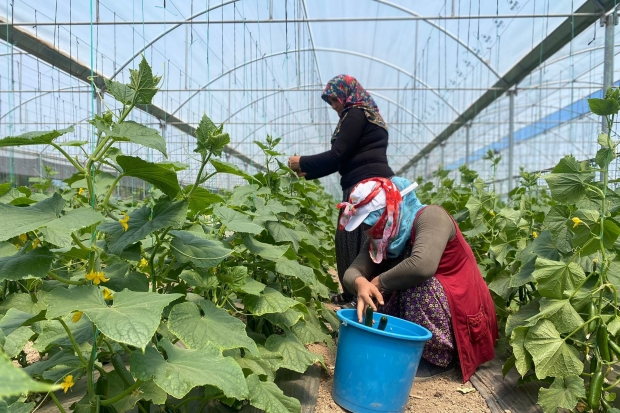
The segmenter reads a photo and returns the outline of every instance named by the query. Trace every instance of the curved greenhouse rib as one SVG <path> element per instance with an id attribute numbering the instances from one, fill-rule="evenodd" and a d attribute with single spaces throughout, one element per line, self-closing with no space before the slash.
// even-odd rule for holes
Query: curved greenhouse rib
<path id="1" fill-rule="evenodd" d="M 485 61 L 482 57 L 456 36 L 447 30 L 443 28 L 439 25 L 430 20 L 423 19 L 423 21 L 440 31 L 444 33 L 449 37 L 465 48 L 471 53 L 482 63 L 499 79 L 501 75 L 491 67 L 489 63 Z M 417 17 L 422 17 L 419 14 L 411 10 L 396 4 L 383 0 L 373 0 L 379 3 L 396 9 Z"/>
<path id="2" fill-rule="evenodd" d="M 168 29 L 163 32 L 148 43 L 140 49 L 129 59 L 122 65 L 116 70 L 110 78 L 110 80 L 114 79 L 119 73 L 137 57 L 149 47 L 167 34 L 174 30 L 182 25 L 180 23 L 172 26 Z M 219 8 L 236 2 L 241 0 L 229 0 L 213 7 L 206 9 L 191 16 L 184 20 L 188 22 L 202 15 Z"/>
<path id="3" fill-rule="evenodd" d="M 0 120 L 1 120 L 16 110 L 30 102 L 48 94 L 59 92 L 70 89 L 82 88 L 86 88 L 86 87 L 90 88 L 90 85 L 75 85 L 73 86 L 69 86 L 60 88 L 53 91 L 45 92 L 32 97 L 22 102 L 18 105 L 14 107 L 4 114 L 0 116 Z"/>
<path id="4" fill-rule="evenodd" d="M 457 114 L 460 112 L 446 99 L 433 88 L 409 72 L 384 60 L 365 54 L 341 49 L 329 48 L 320 48 L 309 48 L 288 50 L 265 55 L 245 62 L 217 76 L 199 89 L 179 105 L 172 113 L 173 116 L 176 113 L 186 104 L 197 95 L 208 88 L 211 84 L 231 73 L 250 64 L 266 59 L 293 52 L 305 52 L 320 51 L 347 54 L 360 57 L 378 62 L 394 69 L 408 76 L 424 86 L 431 92 L 433 93 Z"/>
<path id="5" fill-rule="evenodd" d="M 286 113 L 286 114 L 276 117 L 254 129 L 253 131 L 240 141 L 236 143 L 233 147 L 235 149 L 253 135 L 259 130 L 273 122 L 284 117 L 294 114 L 312 109 L 312 107 Z M 395 105 L 418 121 L 434 136 L 436 136 L 433 130 L 421 120 L 414 114 L 401 105 L 383 95 L 377 93 L 373 93 L 373 95 L 385 100 Z M 389 128 L 391 123 L 387 122 Z"/>

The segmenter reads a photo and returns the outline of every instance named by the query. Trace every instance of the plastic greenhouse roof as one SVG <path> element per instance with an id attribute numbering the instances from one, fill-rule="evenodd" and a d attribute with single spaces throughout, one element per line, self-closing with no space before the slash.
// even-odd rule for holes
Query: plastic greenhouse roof
<path id="1" fill-rule="evenodd" d="M 586 0 L 447 0 L 443 1 L 325 0 L 208 0 L 62 1 L 17 0 L 0 2 L 0 18 L 33 35 L 101 75 L 125 82 L 143 53 L 156 73 L 164 76 L 162 87 L 153 104 L 195 128 L 204 112 L 217 123 L 224 122 L 232 140 L 229 146 L 260 164 L 265 162 L 254 140 L 263 140 L 267 134 L 283 137 L 279 150 L 287 154 L 314 154 L 327 150 L 338 116 L 319 98 L 327 80 L 343 72 L 356 77 L 375 99 L 390 128 L 389 160 L 393 169 L 409 177 L 427 176 L 441 164 L 452 170 L 465 162 L 465 139 L 469 130 L 471 167 L 488 177 L 489 169 L 481 157 L 490 149 L 504 154 L 507 149 L 509 99 L 503 91 L 471 121 L 471 127 L 462 127 L 413 166 L 409 161 L 454 122 L 534 48 L 582 6 Z M 540 170 L 553 166 L 562 155 L 572 153 L 579 158 L 593 158 L 600 121 L 587 113 L 586 99 L 602 90 L 604 30 L 597 19 L 582 32 L 563 39 L 565 45 L 518 83 L 515 99 L 515 170 L 522 165 L 527 170 Z M 92 133 L 86 121 L 96 109 L 88 84 L 21 50 L 19 44 L 0 43 L 0 137 L 76 124 L 76 136 L 66 138 L 89 140 Z M 189 182 L 196 170 L 192 138 L 166 121 L 136 110 L 134 120 L 160 128 L 168 143 L 169 159 L 191 164 L 181 177 Z M 122 151 L 158 159 L 162 155 L 125 143 Z M 332 194 L 340 193 L 337 173 L 323 180 Z M 255 168 L 232 156 L 228 159 L 254 173 Z M 216 185 L 231 186 L 239 181 L 224 176 Z M 507 162 L 502 162 L 497 176 L 507 175 Z M 47 156 L 50 148 L 36 147 L 37 152 Z M 105 98 L 105 106 L 116 107 L 111 98 Z M 620 49 L 613 49 L 616 68 Z M 13 30 L 3 24 L 0 31 Z"/>

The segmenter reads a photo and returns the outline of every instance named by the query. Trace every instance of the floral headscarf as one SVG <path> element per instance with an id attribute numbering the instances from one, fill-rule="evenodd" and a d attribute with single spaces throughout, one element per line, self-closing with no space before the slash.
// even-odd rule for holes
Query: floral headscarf
<path id="1" fill-rule="evenodd" d="M 329 81 L 321 97 L 325 102 L 330 103 L 328 99 L 331 96 L 337 98 L 344 107 L 344 109 L 340 116 L 339 122 L 332 136 L 332 142 L 336 139 L 337 135 L 349 109 L 356 107 L 363 110 L 368 121 L 381 127 L 387 130 L 386 124 L 379 112 L 378 107 L 373 99 L 359 83 L 354 77 L 347 75 L 338 75 Z"/>
<path id="2" fill-rule="evenodd" d="M 425 206 L 418 199 L 414 191 L 412 191 L 403 196 L 396 209 L 399 220 L 396 225 L 396 234 L 390 238 L 387 246 L 380 249 L 372 245 L 378 241 L 375 234 L 379 232 L 382 224 L 382 220 L 388 209 L 385 208 L 371 212 L 364 221 L 364 224 L 372 226 L 369 234 L 370 242 L 370 255 L 374 262 L 379 263 L 383 257 L 378 256 L 379 250 L 389 258 L 396 258 L 401 254 L 410 238 L 411 232 L 415 218 L 419 210 Z M 398 190 L 402 190 L 412 184 L 410 181 L 404 178 L 395 176 L 390 179 Z M 376 258 L 380 258 L 377 262 Z"/>

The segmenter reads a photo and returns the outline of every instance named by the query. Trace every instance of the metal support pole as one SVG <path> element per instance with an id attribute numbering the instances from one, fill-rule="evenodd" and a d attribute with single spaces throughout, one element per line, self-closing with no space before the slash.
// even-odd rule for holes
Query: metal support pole
<path id="1" fill-rule="evenodd" d="M 508 90 L 509 102 L 509 141 L 508 164 L 508 194 L 512 190 L 513 182 L 514 155 L 514 97 L 516 94 L 516 89 Z"/>
<path id="2" fill-rule="evenodd" d="M 614 30 L 615 26 L 614 24 L 615 10 L 613 13 L 605 17 L 601 23 L 605 25 L 604 61 L 603 86 L 604 91 L 613 86 L 614 54 Z M 605 117 L 602 120 L 602 126 L 603 132 L 608 133 Z"/>
<path id="3" fill-rule="evenodd" d="M 429 174 L 428 167 L 429 166 L 428 163 L 429 156 L 427 153 L 424 158 L 424 178 L 427 179 Z"/>
<path id="4" fill-rule="evenodd" d="M 445 166 L 445 142 L 442 142 L 440 145 L 440 156 L 441 162 L 440 167 L 442 170 Z"/>
<path id="5" fill-rule="evenodd" d="M 466 129 L 466 160 L 465 162 L 466 166 L 469 166 L 470 158 L 470 134 L 471 122 L 469 122 L 465 125 Z"/>

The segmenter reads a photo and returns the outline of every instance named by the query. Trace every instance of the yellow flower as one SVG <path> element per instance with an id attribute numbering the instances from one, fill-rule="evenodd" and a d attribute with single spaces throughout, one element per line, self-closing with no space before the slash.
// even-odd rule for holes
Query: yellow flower
<path id="1" fill-rule="evenodd" d="M 90 281 L 94 281 L 92 282 L 97 285 L 101 283 L 102 282 L 106 282 L 110 280 L 104 277 L 104 272 L 96 272 L 92 270 L 86 275 L 86 279 Z"/>
<path id="2" fill-rule="evenodd" d="M 26 234 L 25 233 L 20 235 L 19 234 L 19 238 L 22 242 L 26 242 L 27 240 L 28 239 Z"/>
<path id="3" fill-rule="evenodd" d="M 122 226 L 125 232 L 126 231 L 128 230 L 128 222 L 130 218 L 125 212 L 122 212 L 122 213 L 124 217 L 119 220 L 119 222 Z"/>
<path id="4" fill-rule="evenodd" d="M 73 314 L 72 318 L 72 322 L 75 323 L 77 323 L 81 318 L 83 314 L 83 312 L 81 311 L 77 311 Z"/>
<path id="5" fill-rule="evenodd" d="M 103 296 L 105 300 L 113 300 L 113 295 L 111 291 L 109 289 L 105 288 L 103 291 Z"/>
<path id="6" fill-rule="evenodd" d="M 65 393 L 76 384 L 75 383 L 73 380 L 73 376 L 71 375 L 67 375 L 62 383 L 60 384 L 62 389 L 64 390 L 64 394 Z"/>
<path id="7" fill-rule="evenodd" d="M 84 191 L 84 190 L 83 188 L 79 188 L 78 191 L 78 195 L 82 195 Z"/>
<path id="8" fill-rule="evenodd" d="M 37 248 L 37 247 L 40 243 L 40 241 L 37 237 L 33 242 L 33 249 L 36 248 Z"/>
<path id="9" fill-rule="evenodd" d="M 492 210 L 489 212 L 492 217 L 496 216 L 495 215 L 495 212 Z"/>
<path id="10" fill-rule="evenodd" d="M 573 219 L 572 217 L 573 224 L 574 222 L 573 228 L 575 228 L 583 222 L 584 221 L 581 221 L 578 217 L 574 217 Z"/>
<path id="11" fill-rule="evenodd" d="M 139 266 L 142 267 L 146 267 L 148 265 L 148 261 L 144 258 L 143 257 L 140 261 Z"/>
<path id="12" fill-rule="evenodd" d="M 533 230 L 532 235 L 535 240 L 538 236 L 538 233 L 535 231 L 534 232 Z"/>

